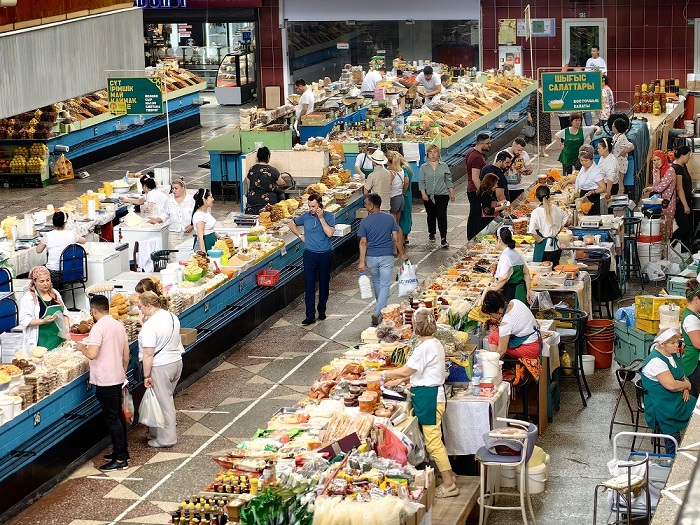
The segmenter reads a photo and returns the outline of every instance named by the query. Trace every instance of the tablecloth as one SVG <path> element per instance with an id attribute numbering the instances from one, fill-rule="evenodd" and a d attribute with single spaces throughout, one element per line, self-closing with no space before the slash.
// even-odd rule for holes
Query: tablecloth
<path id="1" fill-rule="evenodd" d="M 442 421 L 442 432 L 448 455 L 466 455 L 475 454 L 480 447 L 484 446 L 483 435 L 490 430 L 504 425 L 495 420 L 499 417 L 507 417 L 510 398 L 510 383 L 504 381 L 498 386 L 496 395 L 491 398 L 469 396 L 461 397 L 453 397 L 448 399 L 446 409 Z"/>

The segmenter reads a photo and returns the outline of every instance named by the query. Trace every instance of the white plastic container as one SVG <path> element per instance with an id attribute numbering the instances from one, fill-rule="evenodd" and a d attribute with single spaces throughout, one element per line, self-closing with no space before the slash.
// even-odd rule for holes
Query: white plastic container
<path id="1" fill-rule="evenodd" d="M 584 375 L 589 376 L 594 374 L 595 368 L 595 356 L 591 355 L 582 355 Z"/>
<path id="2" fill-rule="evenodd" d="M 535 494 L 544 492 L 546 483 L 548 476 L 550 457 L 547 453 L 544 463 L 536 467 L 528 468 L 528 490 L 530 494 Z M 516 483 L 519 487 L 520 477 L 520 473 L 521 467 L 516 467 Z"/>
<path id="3" fill-rule="evenodd" d="M 500 465 L 501 483 L 501 488 L 512 488 L 517 486 L 516 477 L 516 471 L 514 466 Z"/>
<path id="4" fill-rule="evenodd" d="M 0 395 L 0 408 L 3 410 L 5 423 L 6 422 L 14 418 L 14 396 L 4 395 Z"/>
<path id="5" fill-rule="evenodd" d="M 498 352 L 482 351 L 480 353 L 483 366 L 483 377 L 497 378 L 501 377 L 501 367 L 503 363 L 500 359 L 500 355 Z"/>
<path id="6" fill-rule="evenodd" d="M 0 408 L 0 426 L 2 426 L 5 422 L 5 417 L 4 410 Z"/>
<path id="7" fill-rule="evenodd" d="M 652 243 L 646 243 L 638 242 L 637 245 L 641 267 L 643 269 L 651 262 L 656 262 L 662 259 L 662 242 Z"/>
<path id="8" fill-rule="evenodd" d="M 656 236 L 660 235 L 660 225 L 661 221 L 658 217 L 653 219 L 643 218 L 641 225 L 641 236 Z"/>
<path id="9" fill-rule="evenodd" d="M 676 304 L 668 304 L 659 306 L 659 315 L 660 319 L 659 326 L 659 331 L 671 328 L 675 328 L 680 327 L 680 316 L 681 312 L 680 307 Z"/>

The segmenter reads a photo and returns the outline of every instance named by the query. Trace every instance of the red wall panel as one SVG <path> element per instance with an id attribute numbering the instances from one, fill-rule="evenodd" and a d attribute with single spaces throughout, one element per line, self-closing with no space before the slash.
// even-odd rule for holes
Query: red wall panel
<path id="1" fill-rule="evenodd" d="M 665 0 L 661 2 L 654 0 L 606 0 L 591 6 L 581 3 L 573 4 L 564 0 L 558 4 L 544 0 L 482 0 L 483 68 L 497 68 L 497 33 L 495 29 L 496 21 L 502 18 L 523 18 L 524 6 L 531 5 L 531 18 L 553 18 L 557 19 L 556 36 L 551 38 L 537 37 L 526 42 L 524 38 L 518 38 L 517 45 L 523 46 L 524 68 L 527 75 L 532 75 L 528 47 L 532 44 L 536 67 L 561 67 L 562 41 L 562 18 L 577 18 L 582 11 L 589 18 L 606 18 L 608 31 L 606 60 L 611 84 L 617 100 L 631 100 L 635 85 L 650 81 L 656 78 L 680 78 L 681 86 L 685 86 L 685 75 L 693 72 L 694 50 L 694 27 L 688 25 L 685 18 L 700 18 L 700 2 L 680 0 Z"/>

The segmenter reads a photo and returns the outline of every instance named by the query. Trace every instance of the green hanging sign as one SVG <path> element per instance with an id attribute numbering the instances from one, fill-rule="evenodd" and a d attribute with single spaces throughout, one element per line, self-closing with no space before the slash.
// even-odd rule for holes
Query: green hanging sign
<path id="1" fill-rule="evenodd" d="M 159 75 L 152 77 L 114 77 L 108 78 L 108 110 L 115 115 L 159 115 L 163 113 L 162 79 Z"/>
<path id="2" fill-rule="evenodd" d="M 581 71 L 575 72 L 542 73 L 543 108 L 545 112 L 569 113 L 575 111 L 597 111 L 602 110 L 602 74 L 598 71 Z"/>

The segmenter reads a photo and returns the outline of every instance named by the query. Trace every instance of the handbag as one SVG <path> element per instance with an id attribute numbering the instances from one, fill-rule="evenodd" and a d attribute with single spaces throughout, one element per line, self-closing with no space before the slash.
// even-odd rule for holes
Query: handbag
<path id="1" fill-rule="evenodd" d="M 536 128 L 530 123 L 526 123 L 524 127 L 522 129 L 521 133 L 525 138 L 529 138 L 530 139 L 535 137 L 536 133 Z"/>
<path id="2" fill-rule="evenodd" d="M 409 262 L 411 261 L 407 261 L 399 267 L 398 281 L 399 283 L 399 296 L 402 297 L 410 295 L 418 286 L 418 281 L 416 273 L 416 267 Z"/>

